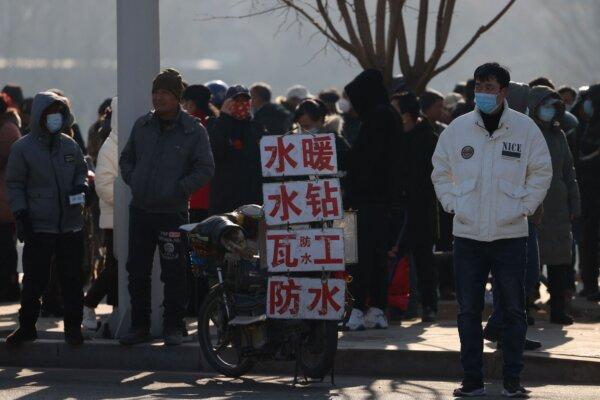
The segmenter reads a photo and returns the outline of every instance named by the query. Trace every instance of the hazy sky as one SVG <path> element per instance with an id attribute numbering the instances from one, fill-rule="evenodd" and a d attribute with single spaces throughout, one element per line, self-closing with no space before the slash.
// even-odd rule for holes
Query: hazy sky
<path id="1" fill-rule="evenodd" d="M 189 83 L 199 83 L 218 78 L 228 82 L 249 84 L 261 80 L 271 83 L 276 94 L 283 94 L 288 87 L 297 83 L 305 84 L 313 93 L 328 86 L 343 87 L 360 69 L 355 65 L 348 65 L 337 52 L 331 50 L 311 58 L 322 47 L 323 41 L 319 36 L 309 39 L 314 31 L 306 24 L 302 30 L 284 23 L 282 29 L 277 30 L 283 19 L 277 15 L 257 17 L 251 20 L 224 20 L 202 21 L 206 14 L 233 15 L 247 12 L 247 6 L 233 7 L 241 0 L 161 0 L 161 52 L 162 64 L 180 69 Z M 93 120 L 97 107 L 103 98 L 116 94 L 116 0 L 1 0 L 0 7 L 0 83 L 15 82 L 23 85 L 27 95 L 52 87 L 62 88 L 72 99 L 75 112 L 85 131 Z M 496 59 L 510 67 L 514 80 L 527 81 L 538 75 L 547 75 L 558 84 L 580 85 L 599 81 L 600 69 L 600 0 L 519 0 L 504 18 L 490 31 L 485 34 L 458 63 L 431 82 L 431 86 L 443 92 L 449 91 L 457 81 L 468 78 L 477 64 Z M 460 0 L 457 5 L 449 42 L 443 60 L 448 58 L 466 42 L 479 26 L 485 23 L 505 4 L 505 0 Z M 408 9 L 405 14 L 410 46 L 414 41 L 414 28 L 417 12 Z M 437 0 L 429 8 L 435 12 Z"/>

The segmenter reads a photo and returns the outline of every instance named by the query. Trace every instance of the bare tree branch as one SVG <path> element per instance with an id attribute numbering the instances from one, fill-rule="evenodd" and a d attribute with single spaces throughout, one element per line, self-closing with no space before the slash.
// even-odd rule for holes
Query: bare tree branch
<path id="1" fill-rule="evenodd" d="M 435 47 L 420 76 L 415 86 L 415 90 L 419 91 L 423 89 L 432 76 L 432 72 L 437 65 L 444 51 L 449 35 L 453 14 L 455 4 L 455 0 L 441 0 L 437 18 Z"/>
<path id="2" fill-rule="evenodd" d="M 376 17 L 375 23 L 376 31 L 376 56 L 379 64 L 384 68 L 387 66 L 385 54 L 386 50 L 385 27 L 386 29 L 386 12 L 387 4 L 386 0 L 377 0 Z"/>
<path id="3" fill-rule="evenodd" d="M 407 40 L 405 28 L 402 11 L 404 7 L 405 1 L 402 1 L 399 7 L 400 7 L 398 19 L 398 42 L 397 40 L 399 62 L 402 73 L 406 76 L 411 74 L 412 67 L 410 63 L 410 57 L 409 59 Z M 393 2 L 397 0 L 395 0 L 389 0 Z"/>
<path id="4" fill-rule="evenodd" d="M 414 66 L 416 70 L 421 70 L 425 63 L 425 58 L 426 36 L 427 32 L 428 10 L 429 0 L 420 0 L 417 29 L 416 42 L 414 62 Z"/>
<path id="5" fill-rule="evenodd" d="M 471 39 L 467 42 L 463 48 L 459 51 L 447 62 L 433 71 L 432 77 L 444 71 L 454 64 L 465 53 L 466 53 L 482 34 L 491 28 L 510 8 L 517 0 L 510 0 L 504 8 L 491 20 L 486 25 L 482 25 L 475 33 Z"/>
<path id="6" fill-rule="evenodd" d="M 327 27 L 331 32 L 333 36 L 337 39 L 336 42 L 338 44 L 347 51 L 354 54 L 352 44 L 348 42 L 345 38 L 343 38 L 333 23 L 329 14 L 328 9 L 329 6 L 327 0 L 324 5 L 323 0 L 317 0 L 317 5 L 319 13 L 321 14 L 324 20 Z"/>
<path id="7" fill-rule="evenodd" d="M 250 13 L 238 15 L 218 16 L 213 15 L 209 14 L 203 14 L 205 17 L 199 20 L 203 22 L 211 20 L 215 20 L 238 19 L 245 19 L 263 15 L 269 14 L 279 10 L 287 8 L 287 5 L 276 6 L 272 7 L 262 10 Z"/>
<path id="8" fill-rule="evenodd" d="M 388 0 L 389 5 L 390 19 L 388 30 L 386 53 L 385 70 L 389 71 L 393 74 L 393 69 L 396 47 L 396 43 L 398 39 L 400 26 L 399 21 L 402 17 L 402 7 L 405 0 Z"/>
<path id="9" fill-rule="evenodd" d="M 365 53 L 372 66 L 375 66 L 377 62 L 376 58 L 368 14 L 365 4 L 365 0 L 355 0 L 354 5 L 356 10 L 355 15 L 359 34 L 363 47 Z"/>
<path id="10" fill-rule="evenodd" d="M 364 49 L 355 31 L 352 19 L 348 10 L 347 4 L 345 0 L 337 0 L 338 7 L 347 30 L 350 41 L 356 50 L 355 54 L 360 65 L 366 68 L 370 65 Z"/>

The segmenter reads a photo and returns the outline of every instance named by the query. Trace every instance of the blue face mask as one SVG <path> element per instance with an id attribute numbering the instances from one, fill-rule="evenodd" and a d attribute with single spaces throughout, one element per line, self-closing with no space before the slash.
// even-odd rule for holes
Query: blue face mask
<path id="1" fill-rule="evenodd" d="M 63 115 L 60 113 L 54 113 L 52 114 L 48 114 L 46 117 L 46 127 L 50 133 L 56 133 L 62 128 L 63 124 Z"/>
<path id="2" fill-rule="evenodd" d="M 498 106 L 497 101 L 497 94 L 479 93 L 475 93 L 475 102 L 478 109 L 485 114 L 489 114 L 496 110 Z"/>
<path id="3" fill-rule="evenodd" d="M 538 116 L 541 121 L 548 122 L 552 121 L 555 116 L 556 112 L 556 110 L 554 106 L 550 105 L 551 106 L 540 106 L 538 110 Z"/>
<path id="4" fill-rule="evenodd" d="M 585 114 L 589 117 L 592 117 L 594 113 L 594 108 L 591 99 L 588 99 L 584 101 L 583 106 L 583 110 Z"/>

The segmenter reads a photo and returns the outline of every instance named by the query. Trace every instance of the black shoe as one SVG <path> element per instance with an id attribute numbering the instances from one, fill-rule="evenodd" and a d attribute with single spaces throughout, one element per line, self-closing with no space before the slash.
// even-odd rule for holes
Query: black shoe
<path id="1" fill-rule="evenodd" d="M 435 322 L 437 319 L 437 312 L 432 309 L 428 307 L 424 307 L 426 308 L 423 308 L 422 318 L 422 322 Z"/>
<path id="2" fill-rule="evenodd" d="M 6 345 L 11 347 L 15 347 L 20 345 L 28 341 L 35 341 L 37 338 L 37 332 L 35 328 L 36 327 L 30 328 L 19 327 L 13 332 L 6 337 Z"/>
<path id="3" fill-rule="evenodd" d="M 164 341 L 165 345 L 170 346 L 182 345 L 183 335 L 182 330 L 179 328 L 165 328 L 164 333 Z"/>
<path id="4" fill-rule="evenodd" d="M 525 342 L 524 349 L 525 350 L 529 351 L 538 349 L 542 347 L 542 343 L 539 341 L 528 339 L 526 338 Z"/>
<path id="5" fill-rule="evenodd" d="M 500 340 L 500 332 L 496 329 L 486 326 L 483 331 L 483 338 L 488 341 L 493 342 L 499 342 Z"/>
<path id="6" fill-rule="evenodd" d="M 572 325 L 574 322 L 573 318 L 565 313 L 557 315 L 551 315 L 550 322 L 554 324 L 565 325 Z"/>
<path id="7" fill-rule="evenodd" d="M 587 300 L 592 302 L 596 302 L 600 301 L 600 292 L 594 292 L 596 293 L 591 293 L 587 295 Z"/>
<path id="8" fill-rule="evenodd" d="M 55 305 L 49 306 L 45 304 L 42 304 L 40 312 L 42 318 L 43 317 L 53 317 L 60 318 L 64 317 L 64 307 L 61 305 Z"/>
<path id="9" fill-rule="evenodd" d="M 73 346 L 78 346 L 83 344 L 84 339 L 80 327 L 65 327 L 65 333 L 64 331 L 65 341 L 66 343 Z"/>
<path id="10" fill-rule="evenodd" d="M 452 394 L 456 397 L 477 397 L 486 395 L 486 391 L 482 381 L 476 381 L 464 380 L 461 385 L 461 387 L 454 390 Z"/>
<path id="11" fill-rule="evenodd" d="M 502 396 L 506 397 L 515 398 L 528 398 L 529 391 L 522 386 L 520 384 L 519 378 L 505 378 L 503 385 Z"/>
<path id="12" fill-rule="evenodd" d="M 524 346 L 524 350 L 529 351 L 535 350 L 541 348 L 542 344 L 540 341 L 531 340 L 526 338 Z M 502 342 L 500 339 L 497 343 L 497 350 L 502 350 Z"/>
<path id="13" fill-rule="evenodd" d="M 132 328 L 129 332 L 119 339 L 120 344 L 125 345 L 134 345 L 149 342 L 153 340 L 149 332 L 149 329 L 145 328 Z"/>
<path id="14" fill-rule="evenodd" d="M 586 289 L 582 289 L 578 294 L 579 297 L 586 297 L 593 293 L 593 292 L 589 291 L 591 290 Z"/>

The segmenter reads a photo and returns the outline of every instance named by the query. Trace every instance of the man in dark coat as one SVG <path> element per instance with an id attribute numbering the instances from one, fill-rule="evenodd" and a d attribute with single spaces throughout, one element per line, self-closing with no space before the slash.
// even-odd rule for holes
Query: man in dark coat
<path id="1" fill-rule="evenodd" d="M 412 93 L 408 92 L 392 96 L 392 104 L 398 111 L 402 119 L 405 139 L 406 158 L 396 161 L 407 165 L 408 178 L 407 183 L 406 243 L 411 253 L 417 273 L 417 284 L 422 304 L 422 321 L 427 322 L 432 322 L 436 319 L 437 307 L 437 272 L 435 266 L 433 254 L 433 246 L 437 232 L 437 201 L 431 178 L 433 167 L 431 160 L 437 143 L 437 137 L 433 127 L 428 120 L 420 116 L 420 105 L 416 96 Z"/>
<path id="2" fill-rule="evenodd" d="M 393 159 L 401 156 L 397 149 L 393 149 L 394 138 L 402 128 L 397 114 L 391 106 L 381 72 L 371 69 L 363 72 L 345 87 L 345 92 L 361 120 L 361 128 L 356 142 L 349 155 L 347 183 L 349 205 L 358 210 L 358 236 L 359 262 L 352 274 L 353 278 L 350 290 L 356 300 L 347 327 L 351 330 L 358 330 L 366 328 L 387 328 L 388 324 L 384 313 L 387 305 L 387 252 L 389 248 L 389 210 L 392 203 L 401 197 L 403 190 L 391 190 L 400 187 L 395 181 L 399 172 L 393 170 Z M 365 316 L 367 297 L 370 307 Z"/>
<path id="3" fill-rule="evenodd" d="M 262 179 L 260 159 L 259 141 L 265 132 L 263 127 L 253 120 L 250 111 L 251 104 L 250 93 L 244 86 L 238 85 L 229 88 L 218 118 L 209 121 L 208 126 L 211 145 L 215 161 L 215 174 L 211 182 L 211 193 L 209 215 L 213 215 L 232 211 L 244 204 L 262 204 Z"/>
<path id="4" fill-rule="evenodd" d="M 130 207 L 129 250 L 127 265 L 131 303 L 131 328 L 128 334 L 120 339 L 121 344 L 132 345 L 151 340 L 149 333 L 151 305 L 151 272 L 155 251 L 158 246 L 161 264 L 161 279 L 164 283 L 164 336 L 166 345 L 179 345 L 182 341 L 183 318 L 185 307 L 185 272 L 181 257 L 182 246 L 179 226 L 188 222 L 188 207 L 190 196 L 210 180 L 214 171 L 214 164 L 207 132 L 198 119 L 191 116 L 181 109 L 180 104 L 183 88 L 182 78 L 177 70 L 166 69 L 155 78 L 152 87 L 152 99 L 154 110 L 139 118 L 135 123 L 128 141 L 120 156 L 119 163 L 122 179 L 131 188 L 132 198 Z"/>
<path id="5" fill-rule="evenodd" d="M 265 83 L 255 83 L 250 88 L 250 92 L 252 100 L 253 119 L 257 123 L 263 126 L 268 135 L 282 135 L 291 131 L 291 113 L 281 106 L 272 102 L 272 94 L 270 86 Z"/>

